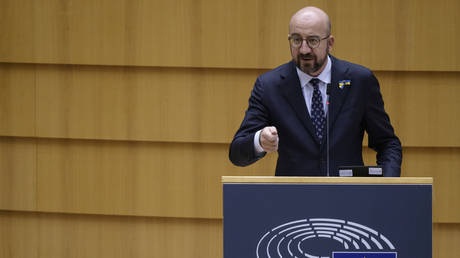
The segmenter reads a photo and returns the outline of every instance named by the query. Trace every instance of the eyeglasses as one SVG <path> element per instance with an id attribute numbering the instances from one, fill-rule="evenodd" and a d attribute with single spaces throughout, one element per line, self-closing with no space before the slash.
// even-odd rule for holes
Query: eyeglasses
<path id="1" fill-rule="evenodd" d="M 329 38 L 330 35 L 327 36 L 323 38 L 321 38 L 318 36 L 308 36 L 307 38 L 303 38 L 299 35 L 295 35 L 297 34 L 293 35 L 290 35 L 289 34 L 288 39 L 290 42 L 291 46 L 295 48 L 299 48 L 302 44 L 304 40 L 305 40 L 307 44 L 311 49 L 316 48 L 319 46 L 322 40 Z"/>

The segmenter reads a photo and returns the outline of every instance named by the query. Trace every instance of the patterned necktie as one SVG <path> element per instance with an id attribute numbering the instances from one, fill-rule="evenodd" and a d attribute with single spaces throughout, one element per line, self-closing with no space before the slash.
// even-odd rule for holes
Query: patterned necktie
<path id="1" fill-rule="evenodd" d="M 316 130 L 316 134 L 319 139 L 320 143 L 322 142 L 324 129 L 325 129 L 325 121 L 323 104 L 321 92 L 319 91 L 319 87 L 318 85 L 320 81 L 319 79 L 315 78 L 314 78 L 310 80 L 310 84 L 312 85 L 314 90 L 313 91 L 311 107 L 311 116 L 313 124 L 314 125 Z"/>

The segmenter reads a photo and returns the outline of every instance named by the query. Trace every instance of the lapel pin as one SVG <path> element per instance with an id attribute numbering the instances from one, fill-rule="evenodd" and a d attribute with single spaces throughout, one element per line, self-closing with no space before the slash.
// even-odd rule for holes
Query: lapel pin
<path id="1" fill-rule="evenodd" d="M 346 86 L 351 86 L 351 80 L 342 80 L 341 82 L 340 80 L 338 84 L 340 85 L 338 86 L 341 90 L 342 89 Z"/>

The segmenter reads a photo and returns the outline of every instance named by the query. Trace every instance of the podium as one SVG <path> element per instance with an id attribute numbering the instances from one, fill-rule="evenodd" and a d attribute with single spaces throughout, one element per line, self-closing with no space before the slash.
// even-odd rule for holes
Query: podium
<path id="1" fill-rule="evenodd" d="M 384 178 L 380 177 L 358 178 L 312 177 L 222 177 L 223 187 L 223 210 L 224 258 L 247 258 L 251 257 L 264 258 L 294 257 L 301 258 L 372 258 L 383 257 L 388 258 L 403 257 L 432 258 L 432 178 Z"/>

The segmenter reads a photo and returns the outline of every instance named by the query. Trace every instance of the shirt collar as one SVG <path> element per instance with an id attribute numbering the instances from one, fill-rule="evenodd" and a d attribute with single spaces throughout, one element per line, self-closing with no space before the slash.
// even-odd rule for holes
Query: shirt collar
<path id="1" fill-rule="evenodd" d="M 317 77 L 313 77 L 307 74 L 302 71 L 296 66 L 297 73 L 300 81 L 301 85 L 302 88 L 306 86 L 312 78 L 317 78 L 324 83 L 327 84 L 331 83 L 331 70 L 332 64 L 331 60 L 329 56 L 327 56 L 327 63 L 325 68 Z"/>

